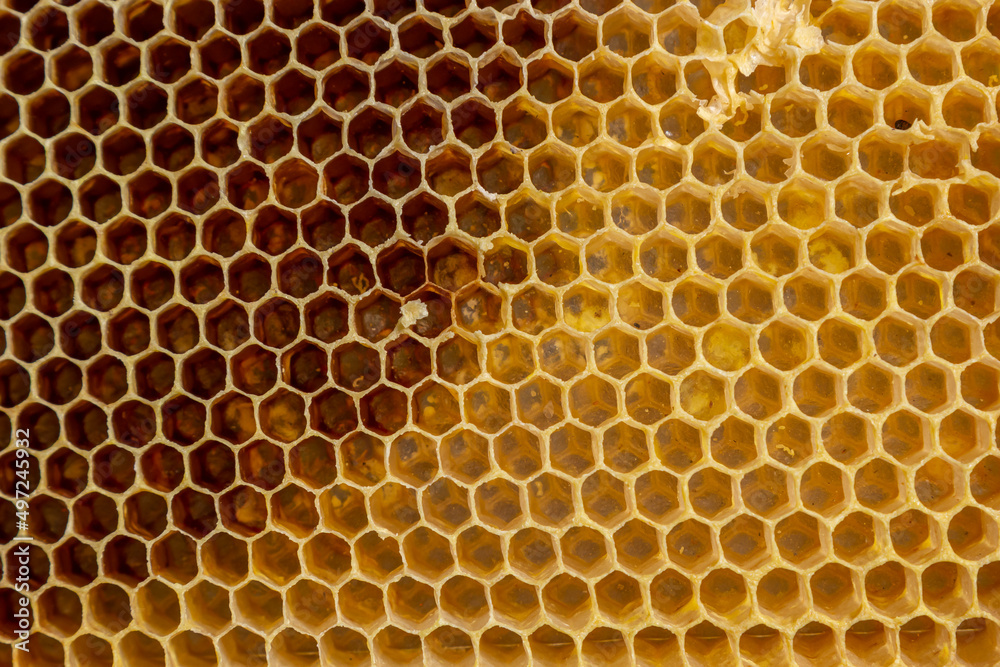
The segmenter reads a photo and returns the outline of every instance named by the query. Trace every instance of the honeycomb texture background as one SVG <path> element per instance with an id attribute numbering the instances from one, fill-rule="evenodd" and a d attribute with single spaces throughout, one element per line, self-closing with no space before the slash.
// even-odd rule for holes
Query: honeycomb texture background
<path id="1" fill-rule="evenodd" d="M 335 0 L 122 2 L 5 0 L 0 16 L 0 250 L 1 541 L 0 664 L 93 667 L 352 664 L 993 665 L 1000 663 L 1000 563 L 997 559 L 1000 459 L 995 442 L 1000 392 L 1000 323 L 997 319 L 1000 7 L 966 0 L 815 0 L 802 11 L 823 37 L 818 51 L 788 49 L 744 76 L 730 64 L 750 47 L 757 29 L 748 6 L 711 0 L 474 0 Z M 31 428 L 31 655 L 14 654 L 14 428 Z M 730 86 L 730 118 L 698 112 Z"/>

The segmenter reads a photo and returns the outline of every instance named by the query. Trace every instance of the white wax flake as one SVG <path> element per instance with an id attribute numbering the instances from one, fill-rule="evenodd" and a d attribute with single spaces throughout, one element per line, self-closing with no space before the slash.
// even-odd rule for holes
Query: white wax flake
<path id="1" fill-rule="evenodd" d="M 786 56 L 785 50 L 789 48 L 797 48 L 810 53 L 818 52 L 823 43 L 819 28 L 809 25 L 808 10 L 809 4 L 808 0 L 758 0 L 749 13 L 756 23 L 758 30 L 744 50 L 736 56 L 737 65 L 741 73 L 748 76 L 761 64 L 779 65 L 784 63 Z"/>
<path id="2" fill-rule="evenodd" d="M 426 304 L 418 300 L 404 303 L 401 309 L 401 317 L 399 321 L 401 327 L 407 327 L 411 326 L 421 319 L 426 318 L 429 314 Z"/>
<path id="3" fill-rule="evenodd" d="M 808 0 L 758 0 L 744 15 L 758 28 L 750 41 L 740 52 L 728 55 L 719 50 L 705 61 L 705 66 L 713 76 L 717 95 L 699 109 L 699 115 L 714 126 L 720 126 L 733 116 L 739 108 L 746 105 L 745 95 L 737 91 L 736 85 L 737 71 L 745 76 L 752 74 L 759 65 L 781 65 L 794 58 L 794 52 L 817 53 L 824 43 L 819 27 L 809 25 Z"/>

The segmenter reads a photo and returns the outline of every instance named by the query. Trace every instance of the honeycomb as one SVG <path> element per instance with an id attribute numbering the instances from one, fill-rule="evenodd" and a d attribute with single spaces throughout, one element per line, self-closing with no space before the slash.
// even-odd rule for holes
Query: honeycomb
<path id="1" fill-rule="evenodd" d="M 1000 221 L 1000 5 L 972 0 L 256 0 L 4 1 L 0 14 L 0 550 L 0 665 L 45 667 L 400 665 L 989 666 L 1000 664 L 1000 455 L 996 443 L 1000 390 Z M 30 653 L 17 648 L 22 589 L 29 603 Z"/>

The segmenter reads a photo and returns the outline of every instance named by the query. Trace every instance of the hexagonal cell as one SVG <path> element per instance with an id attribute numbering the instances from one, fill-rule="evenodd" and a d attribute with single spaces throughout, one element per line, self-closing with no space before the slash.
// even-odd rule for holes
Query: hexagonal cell
<path id="1" fill-rule="evenodd" d="M 995 69 L 992 65 L 996 46 L 987 40 L 979 40 L 969 45 L 963 49 L 962 55 L 963 67 L 966 74 L 978 82 L 986 84 L 995 73 Z"/>
<path id="2" fill-rule="evenodd" d="M 597 110 L 590 104 L 585 101 L 572 100 L 562 103 L 553 110 L 552 125 L 556 138 L 570 146 L 579 147 L 587 145 L 597 137 L 600 129 L 600 116 Z M 519 132 L 517 138 L 530 143 L 530 147 L 545 138 L 538 135 L 538 130 L 545 130 L 544 118 L 533 116 L 523 116 L 519 120 L 527 126 L 529 121 L 530 126 L 522 128 L 536 130 L 532 132 Z M 525 107 L 529 104 L 524 102 Z"/>
<path id="3" fill-rule="evenodd" d="M 810 262 L 820 270 L 832 274 L 842 273 L 853 268 L 856 264 L 855 238 L 852 234 L 833 229 L 828 229 L 813 236 L 809 241 L 807 246 Z"/>
<path id="4" fill-rule="evenodd" d="M 610 137 L 620 144 L 631 148 L 635 148 L 642 144 L 652 135 L 653 119 L 645 109 L 637 104 L 624 101 L 616 104 L 608 111 L 607 122 L 607 132 Z M 707 172 L 700 171 L 702 164 L 711 171 L 717 166 L 724 169 L 725 156 L 718 155 L 723 160 L 717 164 L 713 159 L 717 154 L 707 154 L 695 157 L 699 164 L 698 171 L 700 181 L 707 182 L 701 176 Z"/>
<path id="5" fill-rule="evenodd" d="M 329 485 L 334 479 L 337 473 L 336 465 L 332 463 L 336 458 L 333 446 L 330 442 L 317 436 L 310 436 L 294 447 L 289 454 L 289 468 L 295 477 L 302 480 L 312 488 L 317 489 Z M 322 465 L 313 465 L 321 461 Z"/>
<path id="6" fill-rule="evenodd" d="M 491 600 L 493 604 L 493 611 L 498 620 L 518 628 L 530 627 L 539 617 L 540 607 L 537 589 L 532 585 L 522 582 L 512 575 L 508 575 L 496 583 L 491 588 Z"/>
<path id="7" fill-rule="evenodd" d="M 565 566 L 585 576 L 589 576 L 603 572 L 607 570 L 609 564 L 601 561 L 606 558 L 608 551 L 608 546 L 601 534 L 591 528 L 581 527 L 572 527 L 562 537 L 560 541 L 562 559 Z M 554 588 L 563 588 L 571 582 L 567 581 L 554 587 L 555 580 L 548 585 Z M 554 591 L 547 587 L 546 594 L 547 598 Z"/>
<path id="8" fill-rule="evenodd" d="M 607 527 L 613 527 L 619 524 L 624 520 L 627 507 L 627 501 L 621 480 L 604 471 L 598 471 L 587 478 L 581 487 L 584 509 L 593 520 Z"/>
<path id="9" fill-rule="evenodd" d="M 345 618 L 357 626 L 371 631 L 385 621 L 385 609 L 382 591 L 369 583 L 357 580 L 352 580 L 341 586 L 338 592 L 338 601 L 344 612 Z"/>
<path id="10" fill-rule="evenodd" d="M 957 64 L 950 45 L 946 41 L 934 36 L 930 36 L 911 49 L 907 56 L 907 65 L 911 75 L 918 83 L 929 86 L 945 84 L 951 81 L 957 68 Z"/>
<path id="11" fill-rule="evenodd" d="M 431 247 L 427 254 L 428 277 L 434 284 L 450 292 L 454 292 L 475 281 L 479 274 L 476 253 L 467 246 L 449 239 L 445 239 Z"/>
<path id="12" fill-rule="evenodd" d="M 447 532 L 453 532 L 471 518 L 471 511 L 466 490 L 462 487 L 447 479 L 442 479 L 431 484 L 423 494 L 423 506 L 425 515 L 439 527 Z"/>
<path id="13" fill-rule="evenodd" d="M 663 321 L 664 311 L 663 294 L 642 282 L 636 281 L 623 286 L 618 290 L 617 308 L 620 317 L 634 328 L 643 330 L 648 329 Z"/>
<path id="14" fill-rule="evenodd" d="M 760 664 L 766 664 L 769 659 L 778 661 L 787 660 L 788 652 L 788 644 L 780 632 L 764 624 L 758 624 L 746 631 L 740 636 L 739 645 L 740 653 L 744 658 Z"/>
<path id="15" fill-rule="evenodd" d="M 394 482 L 387 482 L 377 489 L 369 498 L 372 520 L 381 527 L 396 532 L 401 532 L 408 528 L 418 521 L 420 517 L 415 490 Z"/>
<path id="16" fill-rule="evenodd" d="M 594 360 L 599 370 L 617 379 L 621 379 L 638 369 L 639 349 L 639 343 L 638 339 L 622 330 L 614 328 L 600 334 L 594 341 Z"/>
<path id="17" fill-rule="evenodd" d="M 563 286 L 575 280 L 580 274 L 579 248 L 575 244 L 556 235 L 550 235 L 534 247 L 535 271 L 539 279 L 548 284 L 557 287 Z"/>
<path id="18" fill-rule="evenodd" d="M 722 379 L 706 371 L 698 370 L 687 376 L 680 385 L 678 394 L 681 407 L 692 416 L 703 421 L 708 421 L 724 413 L 728 406 L 725 389 L 725 384 Z"/>
<path id="19" fill-rule="evenodd" d="M 729 278 L 743 267 L 742 248 L 737 245 L 733 238 L 723 235 L 713 235 L 703 238 L 696 247 L 695 255 L 699 268 L 714 277 L 724 280 Z"/>
<path id="20" fill-rule="evenodd" d="M 986 662 L 997 659 L 998 655 L 995 642 L 998 629 L 996 623 L 988 619 L 982 618 L 963 620 L 956 631 L 957 651 L 959 659 L 972 664 L 978 662 Z"/>
<path id="21" fill-rule="evenodd" d="M 591 426 L 597 426 L 607 421 L 617 413 L 618 403 L 614 388 L 607 382 L 595 376 L 590 376 L 576 382 L 569 391 L 569 408 L 572 415 L 584 423 Z"/>
<path id="22" fill-rule="evenodd" d="M 385 450 L 382 441 L 366 433 L 358 433 L 350 435 L 342 444 L 340 450 L 342 460 L 340 469 L 345 478 L 354 483 L 363 486 L 371 486 L 380 483 L 386 475 Z"/>
<path id="23" fill-rule="evenodd" d="M 375 100 L 396 107 L 401 105 L 416 94 L 417 88 L 417 73 L 410 64 L 403 61 L 392 61 L 385 65 L 375 72 Z"/>
<path id="24" fill-rule="evenodd" d="M 923 459 L 929 446 L 929 426 L 926 419 L 907 410 L 901 410 L 890 414 L 882 426 L 882 441 L 884 450 L 903 463 L 912 463 Z"/>
<path id="25" fill-rule="evenodd" d="M 876 543 L 883 540 L 875 534 L 875 523 L 871 516 L 862 512 L 854 512 L 846 517 L 834 528 L 832 536 L 834 551 L 839 557 L 854 563 L 861 563 L 866 562 L 875 556 L 874 549 Z"/>
<path id="26" fill-rule="evenodd" d="M 723 519 L 730 515 L 733 509 L 734 483 L 733 479 L 723 472 L 712 468 L 708 468 L 697 471 L 690 477 L 688 485 L 689 496 L 692 507 L 697 514 L 710 520 Z"/>
<path id="27" fill-rule="evenodd" d="M 910 463 L 921 460 L 924 456 L 929 445 L 929 435 L 926 419 L 907 410 L 900 410 L 888 416 L 882 427 L 882 441 L 883 449 L 901 462 Z"/>
<path id="28" fill-rule="evenodd" d="M 778 522 L 774 529 L 774 541 L 782 558 L 795 565 L 802 566 L 807 563 L 813 563 L 821 559 L 824 555 L 824 549 L 822 533 L 823 529 L 814 517 L 803 512 L 798 512 Z"/>
<path id="29" fill-rule="evenodd" d="M 899 563 L 890 561 L 869 571 L 865 579 L 865 591 L 869 603 L 886 613 L 908 613 L 914 609 L 918 602 L 918 595 L 916 591 L 916 576 L 911 570 Z"/>
<path id="30" fill-rule="evenodd" d="M 762 138 L 764 139 L 757 139 L 749 145 L 744 147 L 744 154 L 745 168 L 750 176 L 763 183 L 778 183 L 787 179 L 789 175 L 786 161 L 791 159 L 791 150 L 782 140 Z"/>
<path id="31" fill-rule="evenodd" d="M 741 410 L 754 418 L 761 419 L 771 416 L 780 410 L 782 406 L 782 386 L 780 380 L 764 370 L 758 369 L 752 369 L 745 372 L 737 381 L 734 389 L 734 397 Z"/>
<path id="32" fill-rule="evenodd" d="M 550 290 L 536 286 L 531 286 L 514 296 L 511 302 L 511 311 L 512 324 L 519 330 L 532 335 L 536 335 L 555 324 L 555 309 L 556 297 Z"/>
<path id="33" fill-rule="evenodd" d="M 740 485 L 743 502 L 751 511 L 766 519 L 780 516 L 788 512 L 790 498 L 794 498 L 789 479 L 783 470 L 767 465 L 746 473 L 740 481 Z"/>
<path id="34" fill-rule="evenodd" d="M 595 585 L 595 591 L 598 607 L 602 614 L 611 621 L 617 623 L 627 623 L 637 618 L 641 612 L 643 605 L 643 598 L 639 582 L 625 573 L 615 571 L 609 574 Z"/>
<path id="35" fill-rule="evenodd" d="M 201 154 L 204 160 L 211 165 L 217 167 L 227 167 L 235 163 L 239 158 L 241 153 L 237 144 L 238 132 L 232 124 L 224 120 L 217 120 L 202 131 Z"/>
<path id="36" fill-rule="evenodd" d="M 803 148 L 803 169 L 809 174 L 823 181 L 835 180 L 844 174 L 849 166 L 850 147 L 836 136 L 817 135 L 805 141 Z M 814 181 L 803 181 L 809 185 L 798 188 L 799 192 L 789 191 L 788 195 L 790 200 L 799 200 L 808 205 L 810 211 L 820 211 L 825 209 L 825 202 L 817 200 L 811 185 Z M 789 211 L 787 216 L 799 225 L 815 226 L 815 221 L 810 222 L 805 216 L 796 214 Z M 843 111 L 849 117 L 853 117 L 859 112 L 855 109 L 849 108 Z M 843 130 L 851 129 L 844 126 Z M 858 132 L 861 128 L 855 128 Z"/>
<path id="37" fill-rule="evenodd" d="M 973 316 L 982 319 L 992 314 L 996 308 L 997 288 L 996 281 L 992 275 L 973 269 L 968 269 L 958 274 L 954 279 L 952 294 L 956 306 Z"/>
<path id="38" fill-rule="evenodd" d="M 754 261 L 767 273 L 776 277 L 781 277 L 795 270 L 797 266 L 798 245 L 797 240 L 774 230 L 768 230 L 755 236 L 751 243 L 751 251 Z"/>
<path id="39" fill-rule="evenodd" d="M 808 660 L 827 661 L 836 661 L 842 658 L 835 631 L 821 623 L 814 621 L 805 625 L 794 635 L 792 645 L 796 656 L 805 656 Z"/>
<path id="40" fill-rule="evenodd" d="M 966 261 L 966 246 L 968 239 L 959 230 L 941 226 L 935 226 L 922 231 L 920 243 L 921 252 L 927 264 L 932 268 L 947 272 L 956 268 Z"/>
<path id="41" fill-rule="evenodd" d="M 354 550 L 359 569 L 367 576 L 379 582 L 383 582 L 398 573 L 403 563 L 399 545 L 395 539 L 391 537 L 380 538 L 376 533 L 370 531 L 356 540 Z"/>
<path id="42" fill-rule="evenodd" d="M 780 370 L 788 371 L 804 363 L 809 356 L 810 348 L 806 334 L 797 326 L 791 322 L 777 321 L 762 329 L 758 339 L 758 347 L 767 362 Z"/>
<path id="43" fill-rule="evenodd" d="M 466 384 L 476 378 L 481 372 L 479 361 L 478 345 L 459 334 L 439 346 L 436 353 L 437 371 L 443 380 L 455 384 Z"/>
<path id="44" fill-rule="evenodd" d="M 740 515 L 721 528 L 719 535 L 723 553 L 728 561 L 743 568 L 753 568 L 758 567 L 767 560 L 769 553 L 769 548 L 766 537 L 768 532 L 767 528 L 759 519 L 745 515 Z"/>
<path id="45" fill-rule="evenodd" d="M 518 59 L 508 51 L 503 51 L 479 66 L 477 89 L 494 102 L 498 102 L 512 95 L 520 89 L 523 82 L 522 68 Z"/>
<path id="46" fill-rule="evenodd" d="M 676 525 L 666 536 L 667 553 L 671 561 L 680 567 L 691 572 L 698 572 L 714 563 L 717 559 L 718 555 L 715 551 L 710 528 L 705 524 L 693 519 L 689 519 Z"/>
<path id="47" fill-rule="evenodd" d="M 75 537 L 70 537 L 54 551 L 53 556 L 54 574 L 61 580 L 76 586 L 85 586 L 93 582 L 98 576 L 96 554 L 92 547 L 86 545 Z M 131 618 L 127 614 L 125 618 Z"/>
<path id="48" fill-rule="evenodd" d="M 626 57 L 637 56 L 648 49 L 650 45 L 650 36 L 652 32 L 652 25 L 638 12 L 624 10 L 617 12 L 606 18 L 602 33 L 602 41 L 611 50 L 621 56 Z"/>
<path id="49" fill-rule="evenodd" d="M 886 286 L 883 280 L 879 277 L 861 272 L 857 272 L 848 276 L 843 280 L 840 290 L 840 299 L 841 307 L 848 313 L 862 320 L 872 320 L 879 316 L 886 308 Z M 902 291 L 903 297 L 900 302 L 906 300 L 907 280 L 904 276 L 897 284 L 897 297 Z M 914 276 L 917 274 L 908 274 Z"/>
<path id="50" fill-rule="evenodd" d="M 736 169 L 736 155 L 732 145 L 720 138 L 711 136 L 698 142 L 694 149 L 692 165 L 692 172 L 699 181 L 711 186 L 719 186 L 731 180 Z"/>
<path id="51" fill-rule="evenodd" d="M 778 195 L 778 214 L 784 220 L 798 229 L 810 229 L 816 226 L 820 220 L 826 218 L 827 210 L 825 193 L 814 180 L 807 178 L 793 178 L 782 187 Z M 743 193 L 739 196 L 745 201 L 742 217 L 750 219 L 737 220 L 737 210 L 727 215 L 727 219 L 738 228 L 752 231 L 763 223 L 767 213 L 764 203 L 750 193 Z M 739 198 L 731 200 L 723 210 L 724 214 L 730 206 L 735 208 Z"/>
<path id="52" fill-rule="evenodd" d="M 957 147 L 942 140 L 937 141 L 933 140 L 914 145 L 910 152 L 909 161 L 909 167 L 911 171 L 923 177 L 932 178 L 949 178 L 957 174 L 955 169 L 936 161 L 935 155 L 950 161 L 952 155 L 956 155 Z M 937 255 L 946 263 L 952 260 Z M 961 251 L 957 256 L 961 261 Z M 954 123 L 960 121 L 952 119 Z"/>
<path id="53" fill-rule="evenodd" d="M 674 288 L 671 298 L 671 305 L 674 312 L 681 321 L 689 325 L 699 327 L 706 326 L 719 317 L 721 308 L 719 301 L 720 286 L 713 282 L 696 277 L 684 280 Z"/>
<path id="54" fill-rule="evenodd" d="M 963 399 L 972 406 L 981 409 L 992 409 L 1000 400 L 1000 396 L 994 388 L 998 373 L 994 367 L 983 363 L 976 362 L 967 367 L 961 374 L 961 391 Z"/>
<path id="55" fill-rule="evenodd" d="M 892 541 L 893 547 L 898 555 L 912 563 L 919 564 L 934 556 L 938 551 L 941 545 L 941 534 L 936 522 L 921 511 L 915 509 L 904 512 L 890 521 L 890 537 Z"/>
<path id="56" fill-rule="evenodd" d="M 597 143 L 584 153 L 581 163 L 581 173 L 586 184 L 601 192 L 609 192 L 615 190 L 629 180 L 629 173 L 630 161 L 628 155 L 609 143 Z"/>
<path id="57" fill-rule="evenodd" d="M 942 448 L 951 458 L 965 462 L 982 453 L 989 438 L 986 424 L 979 418 L 964 410 L 959 409 L 944 417 L 940 424 L 939 441 Z"/>
<path id="58" fill-rule="evenodd" d="M 918 333 L 918 329 L 909 320 L 893 316 L 887 316 L 876 325 L 873 334 L 876 350 L 880 357 L 894 366 L 906 366 L 917 358 L 923 342 Z"/>
<path id="59" fill-rule="evenodd" d="M 954 468 L 953 464 L 936 457 L 927 462 L 917 470 L 914 480 L 914 486 L 918 498 L 923 505 L 937 511 L 941 511 L 952 508 L 959 500 L 959 490 L 962 485 L 963 475 Z"/>
<path id="60" fill-rule="evenodd" d="M 478 626 L 485 620 L 483 616 L 488 616 L 489 612 L 484 588 L 481 584 L 465 576 L 455 576 L 444 583 L 441 589 L 440 602 L 440 609 L 451 621 L 463 626 Z"/>
<path id="61" fill-rule="evenodd" d="M 892 510 L 902 502 L 903 486 L 899 471 L 896 466 L 884 459 L 874 459 L 858 470 L 855 476 L 854 487 L 856 498 L 865 506 L 880 512 Z"/>
<path id="62" fill-rule="evenodd" d="M 476 577 L 490 578 L 500 570 L 503 562 L 503 555 L 501 549 L 501 542 L 498 536 L 479 526 L 474 526 L 467 529 L 460 534 L 456 543 L 456 551 L 458 564 Z M 473 591 L 480 585 L 473 583 Z M 467 604 L 474 600 L 466 600 Z"/>
<path id="63" fill-rule="evenodd" d="M 628 382 L 625 387 L 625 399 L 626 409 L 630 417 L 643 424 L 650 425 L 658 422 L 668 415 L 672 409 L 672 389 L 669 383 L 650 374 L 639 374 Z"/>
<path id="64" fill-rule="evenodd" d="M 731 314 L 744 321 L 753 324 L 761 323 L 770 317 L 774 311 L 774 304 L 773 289 L 770 283 L 748 277 L 739 277 L 731 284 L 727 293 L 727 308 Z"/>
<path id="65" fill-rule="evenodd" d="M 383 112 L 372 107 L 367 107 L 351 118 L 347 131 L 347 140 L 349 146 L 368 158 L 375 158 L 391 142 L 393 133 L 393 125 L 392 118 Z"/>
<path id="66" fill-rule="evenodd" d="M 550 55 L 546 55 L 530 63 L 527 72 L 528 77 L 527 86 L 529 93 L 540 102 L 548 104 L 553 104 L 567 97 L 572 93 L 574 76 L 572 70 L 560 59 L 555 58 Z"/>
<path id="67" fill-rule="evenodd" d="M 650 582 L 650 595 L 653 608 L 657 615 L 673 622 L 685 622 L 691 620 L 696 613 L 691 603 L 694 595 L 692 584 L 685 576 L 673 569 L 666 569 Z M 651 634 L 648 630 L 638 632 L 638 637 Z M 643 664 L 651 665 L 656 663 L 647 659 Z"/>
<path id="68" fill-rule="evenodd" d="M 951 520 L 947 529 L 947 538 L 953 549 L 959 556 L 972 560 L 976 559 L 992 551 L 995 547 L 997 540 L 997 526 L 995 521 L 987 514 L 975 507 L 966 507 L 959 511 Z"/>
<path id="69" fill-rule="evenodd" d="M 285 606 L 288 610 L 292 618 L 309 628 L 321 628 L 336 619 L 334 608 L 334 594 L 328 587 L 316 582 L 304 580 L 293 585 L 285 594 Z"/>
<path id="70" fill-rule="evenodd" d="M 881 214 L 880 194 L 877 185 L 866 177 L 859 176 L 847 179 L 838 185 L 835 191 L 835 211 L 838 217 L 842 218 L 856 227 L 864 227 L 874 222 Z"/>
<path id="71" fill-rule="evenodd" d="M 585 253 L 587 269 L 594 277 L 603 282 L 610 283 L 618 283 L 632 276 L 632 249 L 626 245 L 626 238 L 610 234 L 592 239 L 586 248 Z"/>
<path id="72" fill-rule="evenodd" d="M 427 193 L 419 193 L 404 204 L 401 218 L 404 231 L 414 240 L 419 243 L 424 244 L 443 234 L 447 223 L 447 210 L 442 202 L 435 197 Z"/>
<path id="73" fill-rule="evenodd" d="M 488 283 L 495 285 L 502 283 L 515 285 L 523 282 L 527 279 L 529 271 L 527 258 L 528 254 L 527 248 L 518 243 L 504 239 L 499 239 L 494 241 L 492 246 L 483 257 L 483 279 Z"/>
<path id="74" fill-rule="evenodd" d="M 797 574 L 789 570 L 781 569 L 774 569 L 764 575 L 757 587 L 757 596 L 758 604 L 767 615 L 780 619 L 788 619 L 796 617 L 805 610 L 803 585 Z"/>
<path id="75" fill-rule="evenodd" d="M 822 462 L 811 466 L 802 477 L 800 491 L 800 495 L 805 506 L 822 515 L 829 516 L 836 514 L 842 509 L 846 498 L 846 481 L 839 469 L 828 463 Z"/>
<path id="76" fill-rule="evenodd" d="M 532 183 L 540 190 L 544 192 L 557 192 L 563 190 L 572 185 L 576 178 L 576 169 L 574 156 L 566 150 L 554 144 L 549 144 L 541 147 L 532 153 L 529 159 L 529 173 Z"/>
<path id="77" fill-rule="evenodd" d="M 700 598 L 709 611 L 720 616 L 737 617 L 744 617 L 748 615 L 749 609 L 749 602 L 747 586 L 742 576 L 734 571 L 726 569 L 718 569 L 710 572 L 702 581 L 700 591 Z"/>
<path id="78" fill-rule="evenodd" d="M 953 388 L 953 379 L 950 372 L 934 364 L 925 363 L 917 366 L 907 373 L 904 385 L 905 392 L 909 403 L 918 409 L 925 412 L 935 412 L 944 406 L 949 400 L 949 396 Z"/>
<path id="79" fill-rule="evenodd" d="M 381 25 L 368 20 L 359 23 L 349 30 L 346 35 L 347 53 L 349 57 L 359 60 L 368 65 L 373 65 L 387 52 L 391 49 L 391 34 Z"/>
<path id="80" fill-rule="evenodd" d="M 502 479 L 487 482 L 477 487 L 475 494 L 477 513 L 481 520 L 489 525 L 502 530 L 507 530 L 520 524 L 523 519 L 523 512 L 519 490 L 513 483 Z"/>
<path id="81" fill-rule="evenodd" d="M 966 129 L 971 129 L 985 120 L 986 108 L 987 101 L 978 91 L 972 88 L 959 85 L 950 90 L 943 103 L 943 111 L 945 120 L 950 126 Z"/>
<path id="82" fill-rule="evenodd" d="M 429 634 L 424 641 L 430 656 L 434 659 L 459 664 L 473 659 L 474 653 L 473 641 L 466 633 L 451 626 L 442 626 Z M 498 628 L 486 631 L 480 643 L 480 650 L 484 656 L 495 656 L 496 661 L 513 656 L 514 662 L 523 651 L 523 647 L 520 636 L 510 631 Z"/>
<path id="83" fill-rule="evenodd" d="M 489 142 L 495 136 L 497 129 L 495 113 L 478 100 L 473 99 L 466 102 L 454 109 L 451 114 L 452 127 L 456 137 L 466 144 L 473 148 L 478 148 Z"/>
<path id="84" fill-rule="evenodd" d="M 787 465 L 795 466 L 809 459 L 814 452 L 813 435 L 809 423 L 794 415 L 787 415 L 772 423 L 767 429 L 766 438 L 768 453 L 771 458 Z M 836 424 L 839 428 L 832 428 L 829 421 L 824 437 L 830 437 L 827 430 L 831 433 L 836 432 L 838 438 L 847 438 L 854 433 L 844 433 L 849 428 L 841 426 L 836 417 L 830 421 Z M 833 457 L 838 458 L 838 453 L 828 449 Z"/>
<path id="85" fill-rule="evenodd" d="M 429 92 L 447 102 L 452 102 L 457 98 L 471 91 L 471 72 L 468 64 L 461 56 L 449 54 L 438 58 L 435 62 L 430 65 L 427 71 L 427 87 Z"/>
<path id="86" fill-rule="evenodd" d="M 539 20 L 530 15 L 526 11 L 522 11 L 504 22 L 502 28 L 502 39 L 504 43 L 512 48 L 524 59 L 545 45 L 545 25 Z"/>
<path id="87" fill-rule="evenodd" d="M 419 58 L 429 58 L 438 52 L 444 44 L 443 31 L 439 21 L 430 16 L 419 16 L 403 21 L 398 29 L 400 48 L 404 51 Z"/>

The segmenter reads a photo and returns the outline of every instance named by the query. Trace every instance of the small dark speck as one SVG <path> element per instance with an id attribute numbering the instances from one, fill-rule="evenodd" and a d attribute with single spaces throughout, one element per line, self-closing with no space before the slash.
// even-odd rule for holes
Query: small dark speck
<path id="1" fill-rule="evenodd" d="M 909 129 L 913 124 L 903 119 L 898 119 L 894 124 L 895 129 L 901 130 L 905 130 Z"/>

